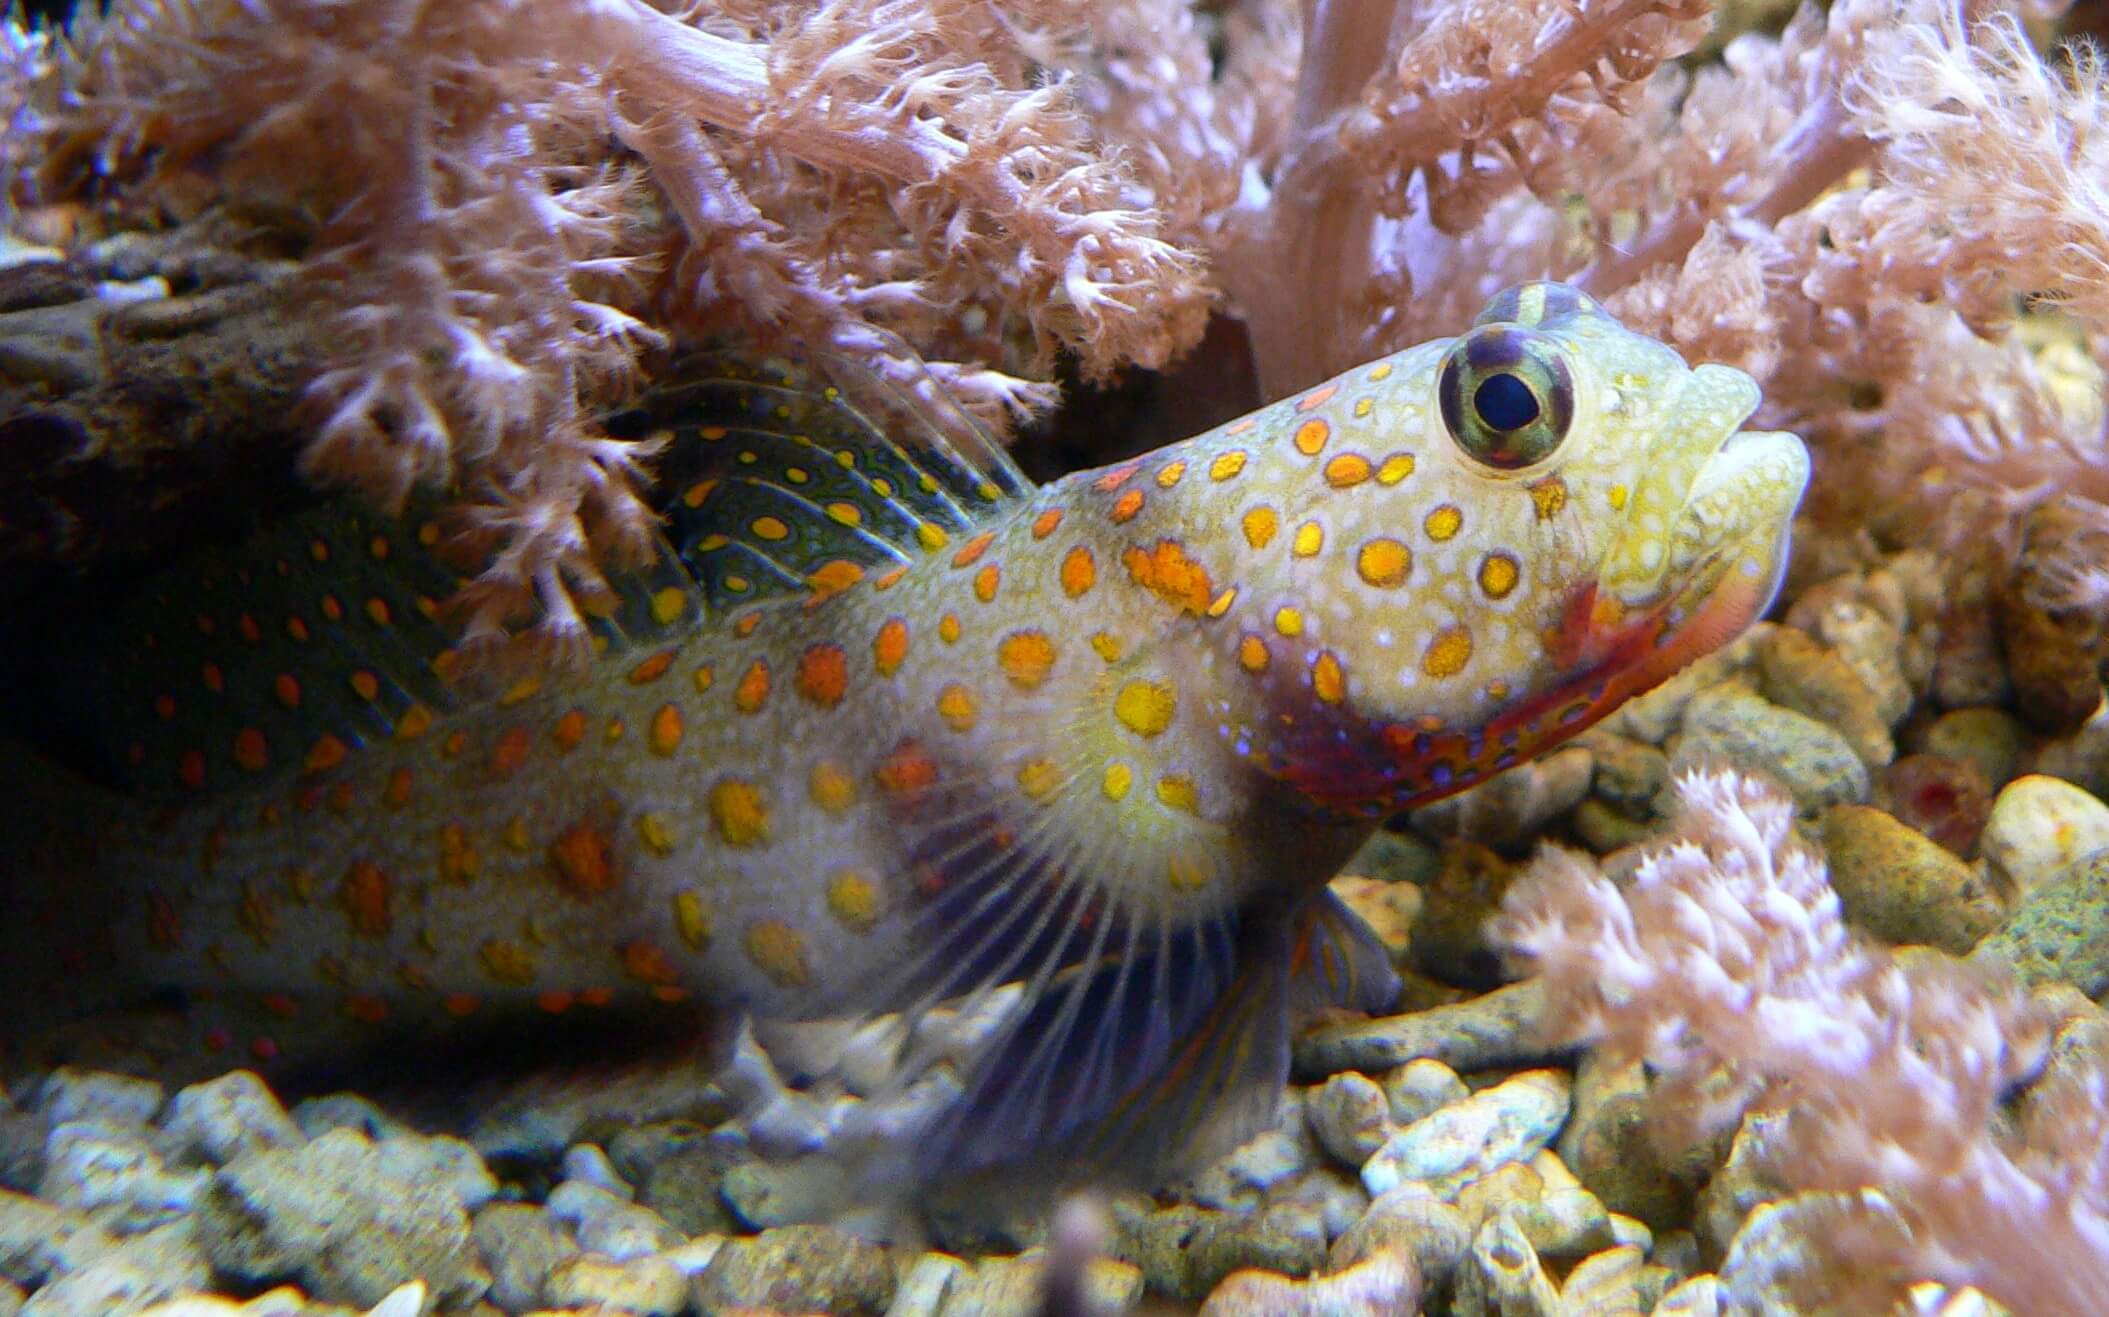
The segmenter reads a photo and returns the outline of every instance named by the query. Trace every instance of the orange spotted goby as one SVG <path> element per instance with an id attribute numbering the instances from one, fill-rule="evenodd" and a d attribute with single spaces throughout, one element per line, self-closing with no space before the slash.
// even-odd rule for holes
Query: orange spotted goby
<path id="1" fill-rule="evenodd" d="M 1808 461 L 1794 436 L 1739 430 L 1759 396 L 1741 371 L 1686 362 L 1566 286 L 1537 282 L 1501 293 L 1466 333 L 1389 356 L 1148 457 L 1033 487 L 995 447 L 874 426 L 840 394 L 789 374 L 730 368 L 659 390 L 626 423 L 666 432 L 667 554 L 595 621 L 591 666 L 471 697 L 456 686 L 433 602 L 453 589 L 419 524 L 316 520 L 268 553 L 228 554 L 151 592 L 90 730 L 149 802 L 118 811 L 87 888 L 123 964 L 153 983 L 263 993 L 290 1036 L 305 1016 L 434 1022 L 617 998 L 706 999 L 777 1019 L 918 1009 L 1021 983 L 1020 1002 L 917 1143 L 917 1174 L 951 1173 L 1054 1150 L 1085 1164 L 1175 1162 L 1201 1135 L 1249 1131 L 1282 1089 L 1291 1008 L 1332 1003 L 1381 1010 L 1396 989 L 1380 949 L 1325 885 L 1381 819 L 1531 758 L 1735 635 L 1769 604 Z M 278 1039 L 216 1036 L 230 1064 L 273 1053 Z"/>

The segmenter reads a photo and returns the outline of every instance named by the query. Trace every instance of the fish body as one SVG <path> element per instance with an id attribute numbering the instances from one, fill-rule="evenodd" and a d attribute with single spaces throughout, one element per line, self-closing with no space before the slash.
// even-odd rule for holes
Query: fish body
<path id="1" fill-rule="evenodd" d="M 1503 294 L 1465 337 L 1410 348 L 1143 459 L 1032 488 L 1014 476 L 942 525 L 869 473 L 868 453 L 780 427 L 684 495 L 709 534 L 689 539 L 709 599 L 652 593 L 661 630 L 567 673 L 447 710 L 396 688 L 380 731 L 295 744 L 220 720 L 217 738 L 155 748 L 202 797 L 178 811 L 139 811 L 105 848 L 106 920 L 120 959 L 155 982 L 236 986 L 274 999 L 289 1033 L 305 1014 L 441 1021 L 624 997 L 725 1002 L 778 1019 L 916 1009 L 1016 982 L 1027 1002 L 931 1137 L 926 1169 L 953 1169 L 1086 1139 L 1111 1152 L 1159 1147 L 1283 1080 L 1289 1007 L 1329 999 L 1379 1009 L 1394 985 L 1366 936 L 1325 894 L 1327 881 L 1383 816 L 1466 786 L 1558 742 L 1742 629 L 1772 598 L 1807 463 L 1792 436 L 1737 432 L 1758 396 L 1740 371 L 1685 363 L 1565 287 L 1538 283 Z M 799 588 L 741 604 L 742 561 L 777 565 Z M 907 510 L 890 532 L 876 507 L 816 493 L 821 474 Z M 692 427 L 676 443 L 697 453 L 754 442 L 740 427 Z M 137 692 L 133 699 L 240 702 L 223 688 Z M 215 1039 L 238 1055 L 279 1050 L 261 1037 Z M 243 621 L 209 618 L 233 648 Z M 266 662 L 243 680 L 275 685 Z"/>

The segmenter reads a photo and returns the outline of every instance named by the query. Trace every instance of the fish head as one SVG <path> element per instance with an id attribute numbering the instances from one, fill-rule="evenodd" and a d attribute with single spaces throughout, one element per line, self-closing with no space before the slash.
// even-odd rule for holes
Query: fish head
<path id="1" fill-rule="evenodd" d="M 1499 294 L 1462 337 L 1427 344 L 1343 377 L 1324 404 L 1367 419 L 1338 436 L 1375 454 L 1374 479 L 1307 500 L 1328 522 L 1329 553 L 1295 584 L 1315 615 L 1301 633 L 1302 688 L 1274 750 L 1282 772 L 1323 802 L 1376 813 L 1445 796 L 1565 739 L 1741 632 L 1771 604 L 1787 560 L 1791 521 L 1810 472 L 1806 449 L 1795 435 L 1741 429 L 1760 401 L 1755 381 L 1725 364 L 1688 365 L 1672 347 L 1626 328 L 1587 295 L 1559 283 L 1528 283 Z"/>

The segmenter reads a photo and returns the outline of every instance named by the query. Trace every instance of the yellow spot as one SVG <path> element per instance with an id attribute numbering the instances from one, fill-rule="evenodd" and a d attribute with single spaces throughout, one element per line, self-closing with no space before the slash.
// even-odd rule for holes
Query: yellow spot
<path id="1" fill-rule="evenodd" d="M 440 831 L 440 874 L 443 880 L 460 885 L 472 882 L 481 871 L 481 854 L 468 843 L 466 831 L 459 823 L 449 822 Z"/>
<path id="2" fill-rule="evenodd" d="M 1389 377 L 1393 370 L 1393 365 L 1389 361 L 1377 364 L 1369 373 L 1367 379 L 1373 382 L 1379 382 Z"/>
<path id="3" fill-rule="evenodd" d="M 1050 798 L 1060 787 L 1060 774 L 1052 760 L 1042 758 L 1029 761 L 1017 770 L 1016 780 L 1021 792 L 1031 799 L 1043 802 Z"/>
<path id="4" fill-rule="evenodd" d="M 1225 590 L 1212 601 L 1206 611 L 1208 616 L 1212 618 L 1219 618 L 1225 615 L 1234 604 L 1238 591 L 1234 586 Z"/>
<path id="5" fill-rule="evenodd" d="M 1151 550 L 1133 545 L 1122 554 L 1122 562 L 1135 583 L 1178 606 L 1182 612 L 1198 615 L 1206 610 L 1214 592 L 1207 570 L 1188 555 L 1180 541 L 1160 538 Z"/>
<path id="6" fill-rule="evenodd" d="M 938 698 L 937 709 L 949 727 L 956 732 L 966 732 L 974 726 L 978 718 L 978 704 L 972 692 L 957 683 L 943 687 Z"/>
<path id="7" fill-rule="evenodd" d="M 701 893 L 691 888 L 677 893 L 673 899 L 676 932 L 691 949 L 700 951 L 708 945 L 714 932 L 714 920 L 710 909 Z"/>
<path id="8" fill-rule="evenodd" d="M 1398 540 L 1380 536 L 1365 543 L 1357 553 L 1357 570 L 1362 579 L 1371 586 L 1382 588 L 1394 588 L 1402 584 L 1410 574 L 1412 558 L 1410 549 Z"/>
<path id="9" fill-rule="evenodd" d="M 788 923 L 778 920 L 764 920 L 749 926 L 744 938 L 744 949 L 750 961 L 774 982 L 785 988 L 800 988 L 808 985 L 811 978 L 803 936 Z"/>
<path id="10" fill-rule="evenodd" d="M 1300 610 L 1291 605 L 1278 608 L 1274 616 L 1274 622 L 1277 632 L 1286 637 L 1300 636 L 1304 629 L 1304 619 Z"/>
<path id="11" fill-rule="evenodd" d="M 837 872 L 831 879 L 827 891 L 827 903 L 830 913 L 849 930 L 859 933 L 868 933 L 877 921 L 878 891 L 872 879 L 859 871 L 846 869 Z"/>
<path id="12" fill-rule="evenodd" d="M 803 484 L 808 482 L 810 478 L 809 473 L 802 468 L 796 467 L 786 467 L 785 472 L 786 479 L 792 484 Z"/>
<path id="13" fill-rule="evenodd" d="M 997 646 L 999 662 L 1009 680 L 1020 689 L 1033 690 L 1042 685 L 1049 675 L 1057 657 L 1055 646 L 1045 632 L 1038 630 L 1021 630 L 1004 637 Z"/>
<path id="14" fill-rule="evenodd" d="M 1415 469 L 1415 459 L 1412 454 L 1398 453 L 1387 457 L 1377 470 L 1377 480 L 1382 485 L 1388 486 L 1395 485 L 1412 474 Z"/>
<path id="15" fill-rule="evenodd" d="M 1101 789 L 1108 800 L 1119 801 L 1125 798 L 1131 789 L 1133 780 L 1133 770 L 1125 761 L 1115 761 L 1105 769 Z"/>
<path id="16" fill-rule="evenodd" d="M 1430 643 L 1424 655 L 1423 668 L 1428 675 L 1438 677 L 1452 676 L 1465 667 L 1473 652 L 1473 640 L 1470 630 L 1461 626 L 1454 626 L 1438 634 Z"/>
<path id="17" fill-rule="evenodd" d="M 1366 418 L 1373 409 L 1374 403 L 1373 399 L 1365 397 L 1356 401 L 1353 408 L 1353 415 L 1358 418 Z"/>
<path id="18" fill-rule="evenodd" d="M 1367 458 L 1359 454 L 1348 453 L 1339 455 L 1328 461 L 1323 472 L 1324 478 L 1329 485 L 1335 488 L 1348 488 L 1368 480 L 1372 473 L 1372 467 Z"/>
<path id="19" fill-rule="evenodd" d="M 1324 530 L 1316 521 L 1307 521 L 1298 527 L 1292 539 L 1292 552 L 1296 557 L 1313 557 L 1322 550 L 1324 542 Z"/>
<path id="20" fill-rule="evenodd" d="M 540 677 L 526 676 L 516 680 L 501 693 L 498 702 L 501 707 L 513 707 L 536 695 L 541 687 Z"/>
<path id="21" fill-rule="evenodd" d="M 1336 656 L 1330 651 L 1322 651 L 1312 666 L 1313 692 L 1321 702 L 1331 705 L 1339 705 L 1344 698 L 1346 678 L 1342 666 Z"/>
<path id="22" fill-rule="evenodd" d="M 1000 568 L 996 563 L 990 563 L 982 567 L 976 574 L 973 581 L 973 587 L 976 597 L 983 603 L 993 602 L 997 594 L 1000 580 Z"/>
<path id="23" fill-rule="evenodd" d="M 1240 664 L 1248 671 L 1255 673 L 1263 672 L 1269 665 L 1270 655 L 1263 639 L 1256 635 L 1248 633 L 1240 638 L 1238 654 Z"/>
<path id="24" fill-rule="evenodd" d="M 1186 467 L 1185 461 L 1174 460 L 1156 473 L 1155 480 L 1159 487 L 1168 489 L 1174 487 L 1183 477 Z"/>
<path id="25" fill-rule="evenodd" d="M 934 552 L 939 550 L 949 543 L 949 535 L 944 529 L 930 522 L 921 522 L 917 528 L 918 541 L 926 551 Z"/>
<path id="26" fill-rule="evenodd" d="M 703 480 L 693 484 L 685 490 L 682 496 L 683 503 L 691 509 L 700 507 L 718 483 L 716 480 Z"/>
<path id="27" fill-rule="evenodd" d="M 1274 509 L 1266 505 L 1258 505 L 1248 510 L 1242 517 L 1242 531 L 1249 545 L 1255 549 L 1262 549 L 1274 538 L 1279 528 L 1279 518 Z"/>
<path id="28" fill-rule="evenodd" d="M 815 763 L 809 774 L 809 790 L 811 798 L 818 807 L 830 813 L 840 813 L 854 804 L 856 791 L 854 779 L 839 763 L 824 759 Z"/>
<path id="29" fill-rule="evenodd" d="M 735 689 L 735 706 L 742 713 L 754 713 L 760 710 L 766 701 L 770 687 L 770 671 L 765 661 L 756 660 L 745 671 Z"/>
<path id="30" fill-rule="evenodd" d="M 783 521 L 773 516 L 763 516 L 755 519 L 750 526 L 752 533 L 761 540 L 772 542 L 780 541 L 788 537 L 789 529 Z"/>
<path id="31" fill-rule="evenodd" d="M 1177 697 L 1175 688 L 1171 684 L 1144 680 L 1131 680 L 1122 687 L 1115 698 L 1114 711 L 1119 721 L 1131 731 L 1141 736 L 1152 737 L 1159 735 L 1169 726 L 1176 711 Z"/>
<path id="32" fill-rule="evenodd" d="M 1192 781 L 1184 776 L 1172 775 L 1162 778 L 1157 784 L 1156 793 L 1160 802 L 1169 808 L 1190 814 L 1196 813 L 1198 806 L 1198 796 Z"/>
<path id="33" fill-rule="evenodd" d="M 1069 597 L 1076 598 L 1091 589 L 1096 579 L 1095 561 L 1089 549 L 1083 546 L 1075 546 L 1065 555 L 1060 566 L 1059 575 L 1062 588 Z"/>
<path id="34" fill-rule="evenodd" d="M 1247 462 L 1247 454 L 1239 450 L 1234 450 L 1220 455 L 1213 460 L 1209 469 L 1211 479 L 1218 482 L 1230 480 L 1241 473 Z"/>
<path id="35" fill-rule="evenodd" d="M 663 814 L 647 811 L 638 816 L 636 825 L 640 840 L 654 853 L 662 856 L 672 854 L 678 843 L 678 831 L 674 823 Z"/>
<path id="36" fill-rule="evenodd" d="M 759 786 L 738 778 L 724 778 L 713 785 L 708 795 L 708 808 L 717 832 L 727 845 L 738 847 L 756 846 L 768 840 L 771 824 L 770 810 Z"/>
<path id="37" fill-rule="evenodd" d="M 1117 524 L 1125 523 L 1138 514 L 1144 503 L 1144 495 L 1140 489 L 1129 489 L 1122 493 L 1112 505 L 1111 520 Z"/>
<path id="38" fill-rule="evenodd" d="M 1425 532 L 1433 540 L 1440 542 L 1453 538 L 1462 527 L 1463 517 L 1459 508 L 1451 504 L 1442 504 L 1430 511 L 1424 521 Z"/>
<path id="39" fill-rule="evenodd" d="M 494 938 L 485 941 L 478 950 L 478 957 L 486 973 L 498 983 L 515 986 L 526 986 L 532 983 L 536 974 L 535 955 L 526 947 L 515 940 Z"/>
<path id="40" fill-rule="evenodd" d="M 1501 599 L 1508 595 L 1518 583 L 1520 572 L 1516 560 L 1508 554 L 1496 552 L 1488 555 L 1482 562 L 1478 571 L 1478 580 L 1481 588 L 1490 598 Z"/>
<path id="41" fill-rule="evenodd" d="M 441 537 L 440 527 L 434 522 L 428 521 L 421 524 L 417 531 L 417 539 L 421 546 L 432 547 L 436 545 Z"/>
<path id="42" fill-rule="evenodd" d="M 626 725 L 623 719 L 617 715 L 608 719 L 603 732 L 604 741 L 609 744 L 617 743 L 625 735 Z"/>
<path id="43" fill-rule="evenodd" d="M 938 628 L 939 636 L 942 641 L 948 644 L 954 643 L 958 640 L 961 633 L 961 626 L 956 614 L 946 613 L 941 617 Z"/>
<path id="44" fill-rule="evenodd" d="M 1108 664 L 1118 662 L 1124 654 L 1124 644 L 1121 638 L 1109 632 L 1102 630 L 1094 633 L 1090 638 L 1090 643 L 1094 651 Z"/>
<path id="45" fill-rule="evenodd" d="M 800 656 L 794 678 L 794 687 L 801 697 L 817 707 L 832 708 L 839 704 L 846 692 L 847 676 L 847 659 L 845 651 L 839 645 L 824 643 L 809 646 Z"/>
<path id="46" fill-rule="evenodd" d="M 1551 476 L 1528 487 L 1538 515 L 1540 520 L 1549 520 L 1562 511 L 1568 499 L 1568 489 L 1558 476 Z"/>
<path id="47" fill-rule="evenodd" d="M 694 688 L 698 694 L 707 692 L 713 687 L 715 678 L 713 666 L 707 664 L 697 667 L 692 676 Z"/>
<path id="48" fill-rule="evenodd" d="M 1614 485 L 1608 492 L 1608 500 L 1613 510 L 1624 510 L 1629 496 L 1628 488 L 1623 485 Z"/>
<path id="49" fill-rule="evenodd" d="M 1325 446 L 1330 434 L 1330 424 L 1322 418 L 1312 418 L 1303 422 L 1294 433 L 1293 442 L 1298 451 L 1307 456 L 1314 456 Z"/>
<path id="50" fill-rule="evenodd" d="M 1060 525 L 1064 512 L 1058 508 L 1049 508 L 1038 515 L 1032 524 L 1032 535 L 1036 540 L 1045 539 Z"/>
<path id="51" fill-rule="evenodd" d="M 825 511 L 830 518 L 840 524 L 851 527 L 860 526 L 864 515 L 858 507 L 845 501 L 835 501 L 826 505 Z"/>
<path id="52" fill-rule="evenodd" d="M 514 815 L 508 821 L 502 838 L 511 849 L 523 853 L 533 849 L 533 841 L 528 829 L 527 821 L 523 816 Z"/>
<path id="53" fill-rule="evenodd" d="M 680 744 L 683 734 L 683 720 L 678 707 L 670 702 L 660 706 L 653 715 L 649 731 L 649 745 L 654 753 L 664 756 L 673 754 Z"/>
<path id="54" fill-rule="evenodd" d="M 1212 879 L 1208 863 L 1204 857 L 1176 852 L 1167 860 L 1167 882 L 1174 891 L 1193 891 L 1207 886 Z"/>
<path id="55" fill-rule="evenodd" d="M 909 647 L 909 634 L 905 621 L 899 617 L 892 617 L 882 624 L 873 641 L 873 657 L 875 670 L 882 677 L 893 675 L 905 660 Z"/>

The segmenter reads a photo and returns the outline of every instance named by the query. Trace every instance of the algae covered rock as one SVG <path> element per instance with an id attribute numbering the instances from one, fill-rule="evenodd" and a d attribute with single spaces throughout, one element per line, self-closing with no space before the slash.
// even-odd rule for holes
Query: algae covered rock
<path id="1" fill-rule="evenodd" d="M 701 1311 L 714 1312 L 729 1308 L 754 1308 L 827 1313 L 834 1317 L 875 1317 L 886 1309 L 894 1293 L 895 1275 L 884 1250 L 868 1242 L 827 1226 L 790 1226 L 761 1232 L 758 1236 L 728 1240 L 692 1283 L 692 1300 Z"/>
<path id="2" fill-rule="evenodd" d="M 1929 945 L 1961 955 L 1998 924 L 2004 912 L 1973 866 L 1880 809 L 1840 804 L 1823 813 L 1821 824 L 1832 884 L 1850 922 L 1888 943 Z"/>
<path id="3" fill-rule="evenodd" d="M 424 1280 L 441 1306 L 466 1304 L 485 1292 L 491 1279 L 476 1260 L 468 1220 L 459 1199 L 445 1187 L 409 1180 L 391 1172 L 373 1143 L 355 1132 L 337 1129 L 300 1147 L 269 1149 L 244 1155 L 217 1172 L 195 1218 L 198 1241 L 217 1270 L 256 1285 L 291 1279 L 320 1299 L 370 1306 L 410 1279 Z"/>
<path id="4" fill-rule="evenodd" d="M 1685 709 L 1681 733 L 1670 755 L 1673 770 L 1713 763 L 1724 763 L 1765 772 L 1787 789 L 1805 815 L 1834 804 L 1865 802 L 1872 783 L 1865 763 L 1847 740 L 1832 726 L 1773 704 L 1740 682 L 1724 682 L 1694 694 Z"/>
<path id="5" fill-rule="evenodd" d="M 2022 984 L 2068 983 L 2089 997 L 2099 997 L 2109 986 L 2109 852 L 2095 852 L 2032 888 L 2011 911 L 2005 922 L 1980 941 L 1970 954 L 1970 959 L 1994 961 L 2010 966 Z"/>

